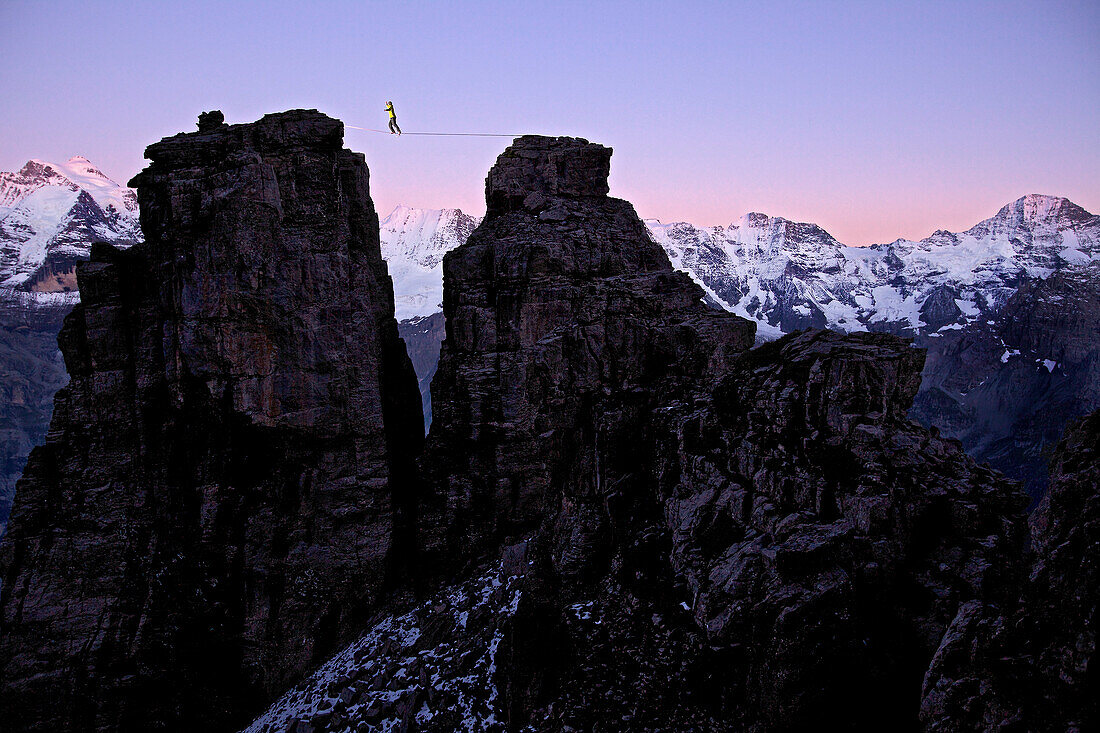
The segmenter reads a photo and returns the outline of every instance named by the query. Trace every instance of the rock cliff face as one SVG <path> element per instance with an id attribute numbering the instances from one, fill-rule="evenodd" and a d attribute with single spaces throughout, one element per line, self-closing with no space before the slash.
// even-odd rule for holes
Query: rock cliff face
<path id="1" fill-rule="evenodd" d="M 432 387 L 433 423 L 423 467 L 437 503 L 426 508 L 421 528 L 424 549 L 462 548 L 469 558 L 507 538 L 518 539 L 557 519 L 563 505 L 574 507 L 560 516 L 561 521 L 577 524 L 575 538 L 564 540 L 556 561 L 565 567 L 599 566 L 603 543 L 611 530 L 601 507 L 607 487 L 630 473 L 641 476 L 648 460 L 639 437 L 662 392 L 717 368 L 726 354 L 750 347 L 753 341 L 753 324 L 705 306 L 700 289 L 683 273 L 676 272 L 628 203 L 607 196 L 610 149 L 578 139 L 521 137 L 499 157 L 486 182 L 487 216 L 465 244 L 444 256 L 446 336 Z M 623 441 L 623 452 L 608 450 Z M 599 462 L 610 457 L 623 465 Z M 442 529 L 448 537 L 431 536 Z"/>
<path id="2" fill-rule="evenodd" d="M 1064 720 L 1084 731 L 1100 726 L 1100 655 L 1096 641 L 1100 627 L 1100 410 L 1072 425 L 1058 446 L 1051 467 L 1051 489 L 1030 519 L 1037 558 L 1030 576 L 1023 606 L 1032 623 L 1027 631 L 1039 670 L 1050 687 L 1043 697 L 1044 706 L 1038 710 L 1045 720 Z"/>
<path id="3" fill-rule="evenodd" d="M 853 729 L 916 728 L 921 679 L 960 605 L 1011 598 L 1026 535 L 1021 492 L 905 416 L 920 382 L 923 355 L 897 336 L 805 332 L 753 350 L 754 324 L 704 304 L 702 289 L 672 267 L 627 203 L 606 196 L 609 150 L 579 139 L 526 137 L 503 153 L 487 178 L 488 215 L 476 231 L 444 259 L 446 338 L 432 391 L 435 416 L 421 466 L 427 489 L 419 512 L 418 539 L 424 568 L 453 583 L 462 568 L 488 568 L 469 585 L 451 585 L 421 605 L 390 616 L 254 723 L 253 730 L 345 730 L 348 726 L 404 724 L 430 730 L 472 729 L 601 730 L 792 730 L 841 719 Z"/>
<path id="4" fill-rule="evenodd" d="M 0 302 L 0 536 L 5 528 L 16 486 L 32 448 L 42 443 L 45 438 L 53 408 L 53 395 L 67 380 L 63 360 L 57 348 L 57 333 L 68 308 L 35 308 L 31 311 L 25 311 L 17 305 Z"/>
<path id="5" fill-rule="evenodd" d="M 1026 280 L 996 313 L 962 331 L 947 331 L 929 345 L 929 362 L 911 415 L 921 423 L 938 425 L 946 434 L 959 438 L 970 454 L 1025 484 L 1034 505 L 1044 494 L 1047 484 L 1047 464 L 1067 425 L 1098 407 L 1100 398 L 1100 263 L 1074 270 L 1057 271 L 1045 279 Z"/>
<path id="6" fill-rule="evenodd" d="M 920 680 L 946 628 L 962 603 L 975 598 L 998 600 L 1011 598 L 1026 534 L 1022 495 L 996 474 L 965 456 L 956 442 L 943 440 L 909 421 L 905 415 L 919 386 L 924 355 L 896 337 L 879 334 L 840 334 L 824 331 L 789 336 L 740 356 L 702 402 L 678 416 L 670 410 L 669 434 L 677 439 L 662 452 L 667 458 L 661 474 L 673 567 L 686 579 L 693 619 L 710 646 L 727 650 L 725 703 L 737 730 L 806 730 L 824 717 L 860 729 L 915 727 Z"/>
<path id="7" fill-rule="evenodd" d="M 0 622 L 0 717 L 15 730 L 145 730 L 207 724 L 221 729 L 258 707 L 350 638 L 386 585 L 408 535 L 407 482 L 423 434 L 416 381 L 393 317 L 392 287 L 379 251 L 378 228 L 363 157 L 342 148 L 342 124 L 314 111 L 293 111 L 232 127 L 209 115 L 197 133 L 178 135 L 148 147 L 149 167 L 136 178 L 145 242 L 124 252 L 100 245 L 77 271 L 82 300 L 66 320 L 59 340 L 72 382 L 59 392 L 47 442 L 31 454 L 0 551 L 4 570 Z"/>
<path id="8" fill-rule="evenodd" d="M 1018 599 L 1006 605 L 973 601 L 963 605 L 943 640 L 923 683 L 922 719 L 928 730 L 949 731 L 988 729 L 1011 724 L 1013 729 L 1042 731 L 1093 730 L 1100 724 L 1100 683 L 1096 671 L 1100 662 L 1097 647 L 1098 608 L 1100 597 L 1100 412 L 1095 412 L 1068 428 L 1052 459 L 1050 490 L 1031 517 L 1034 558 Z"/>

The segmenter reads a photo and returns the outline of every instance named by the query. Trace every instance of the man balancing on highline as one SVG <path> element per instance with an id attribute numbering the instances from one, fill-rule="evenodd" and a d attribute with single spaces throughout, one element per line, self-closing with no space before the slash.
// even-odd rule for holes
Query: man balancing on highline
<path id="1" fill-rule="evenodd" d="M 397 123 L 396 115 L 392 101 L 388 101 L 384 110 L 389 113 L 389 129 L 391 134 L 401 134 L 401 130 Z"/>

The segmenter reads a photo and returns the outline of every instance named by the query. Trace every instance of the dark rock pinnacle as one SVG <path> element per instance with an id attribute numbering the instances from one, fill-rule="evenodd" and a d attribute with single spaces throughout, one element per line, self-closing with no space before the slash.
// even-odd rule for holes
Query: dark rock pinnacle
<path id="1" fill-rule="evenodd" d="M 199 115 L 197 126 L 199 132 L 209 132 L 218 129 L 224 125 L 224 116 L 220 109 L 208 112 L 204 112 Z"/>
<path id="2" fill-rule="evenodd" d="M 9 529 L 0 546 L 4 571 L 0 623 L 0 718 L 14 730 L 145 730 L 238 724 L 356 632 L 396 570 L 410 536 L 406 512 L 410 469 L 423 437 L 416 381 L 393 317 L 392 286 L 379 250 L 378 221 L 368 192 L 368 172 L 362 156 L 342 148 L 342 123 L 313 111 L 295 110 L 243 125 L 224 126 L 219 112 L 202 115 L 199 132 L 167 138 L 147 148 L 151 165 L 136 178 L 145 243 L 126 251 L 98 245 L 77 272 L 83 302 L 67 318 L 59 340 L 72 382 L 58 393 L 47 443 L 34 451 L 21 481 Z"/>

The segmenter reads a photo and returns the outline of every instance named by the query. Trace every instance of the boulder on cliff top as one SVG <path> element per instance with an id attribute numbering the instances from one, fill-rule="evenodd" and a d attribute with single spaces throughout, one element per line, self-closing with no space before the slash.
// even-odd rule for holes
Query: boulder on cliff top
<path id="1" fill-rule="evenodd" d="M 530 135 L 517 138 L 509 148 L 498 157 L 486 180 L 487 217 L 505 213 L 525 205 L 537 209 L 548 199 L 558 197 L 604 197 L 610 192 L 607 181 L 610 168 L 611 149 L 580 138 L 564 137 L 551 138 Z"/>

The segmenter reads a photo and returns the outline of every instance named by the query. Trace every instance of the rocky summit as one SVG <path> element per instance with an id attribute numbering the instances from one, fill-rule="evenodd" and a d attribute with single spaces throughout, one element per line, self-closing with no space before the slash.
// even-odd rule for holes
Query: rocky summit
<path id="1" fill-rule="evenodd" d="M 9 529 L 0 548 L 4 568 L 0 625 L 0 717 L 11 730 L 177 730 L 200 724 L 229 729 L 358 633 L 371 606 L 393 580 L 396 557 L 407 533 L 402 497 L 423 435 L 416 379 L 393 318 L 392 287 L 379 251 L 378 228 L 363 157 L 342 148 L 342 123 L 313 111 L 291 111 L 245 125 L 200 125 L 200 131 L 164 139 L 146 149 L 151 165 L 135 178 L 145 242 L 125 251 L 98 244 L 77 273 L 82 300 L 66 319 L 59 341 L 72 382 L 58 393 L 46 444 L 34 450 L 19 486 Z"/>
<path id="2" fill-rule="evenodd" d="M 578 139 L 523 137 L 499 157 L 486 182 L 487 216 L 464 245 L 444 256 L 446 336 L 432 386 L 433 423 L 422 467 L 432 494 L 426 500 L 423 547 L 429 553 L 437 546 L 454 558 L 453 546 L 476 552 L 509 538 L 517 540 L 549 521 L 579 522 L 574 547 L 563 547 L 562 562 L 590 563 L 598 547 L 586 545 L 610 529 L 602 519 L 603 491 L 618 478 L 648 462 L 638 439 L 661 394 L 718 367 L 726 354 L 752 346 L 754 325 L 703 304 L 701 292 L 685 273 L 676 272 L 628 203 L 607 196 L 610 149 Z M 562 501 L 576 502 L 575 511 L 563 511 Z M 625 465 L 600 464 L 601 457 Z M 621 442 L 626 451 L 612 451 Z"/>

